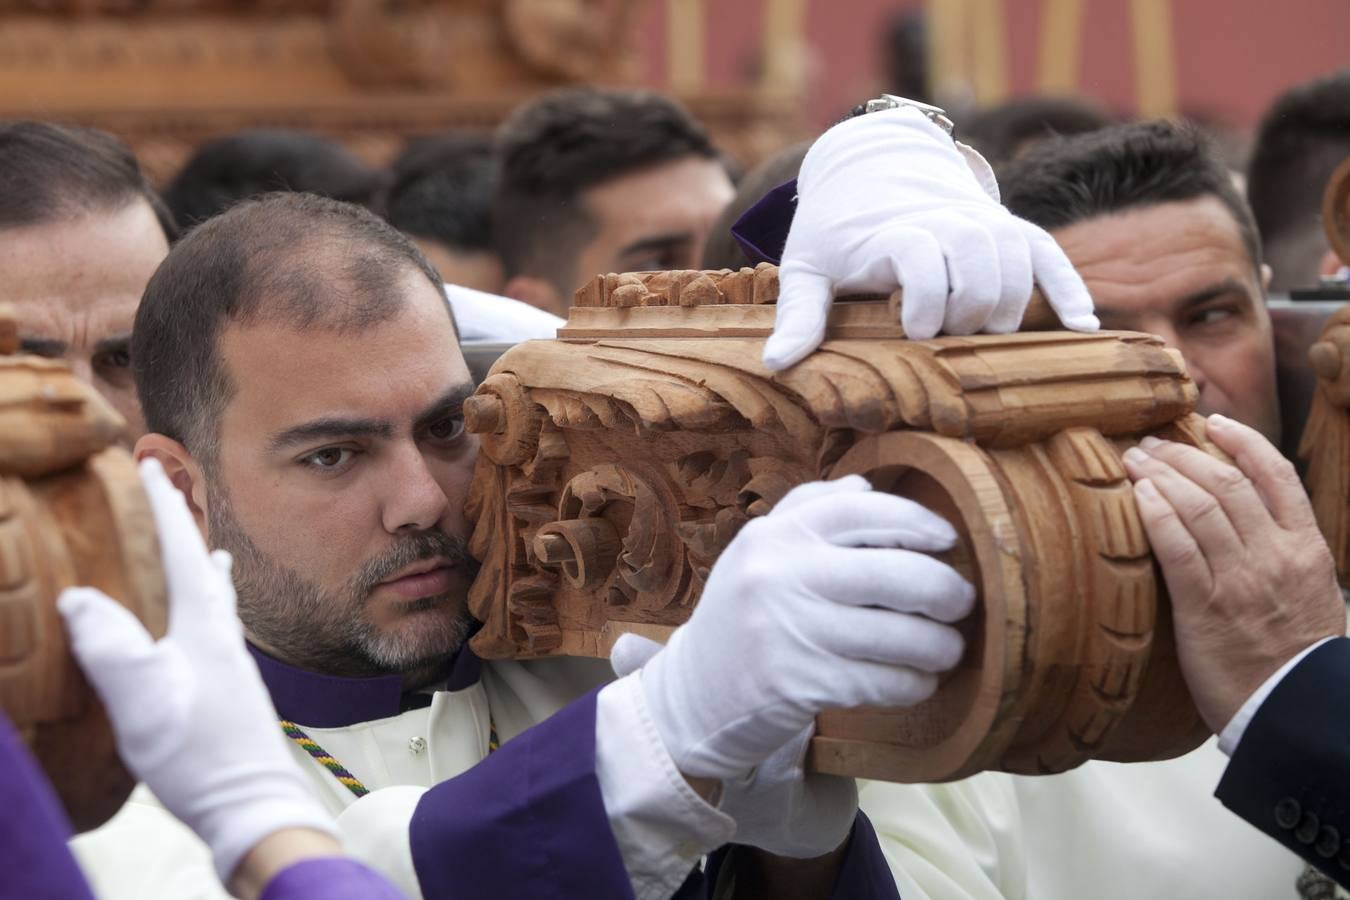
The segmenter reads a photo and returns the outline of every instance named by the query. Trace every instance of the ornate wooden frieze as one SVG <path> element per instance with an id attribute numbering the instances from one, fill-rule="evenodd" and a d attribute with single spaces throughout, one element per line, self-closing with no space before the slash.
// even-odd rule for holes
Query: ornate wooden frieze
<path id="1" fill-rule="evenodd" d="M 112 732 L 100 705 L 70 655 L 62 621 L 54 603 L 61 590 L 72 585 L 94 585 L 121 601 L 157 636 L 165 627 L 165 593 L 158 546 L 149 509 L 130 455 L 115 443 L 125 429 L 122 420 L 93 390 L 77 380 L 63 362 L 17 354 L 18 342 L 13 316 L 0 305 L 0 708 L 19 730 L 44 767 L 78 830 L 106 821 L 122 804 L 134 783 L 117 759 Z"/>
<path id="2" fill-rule="evenodd" d="M 469 429 L 481 435 L 482 451 L 471 501 L 474 552 L 484 563 L 470 602 L 484 626 L 474 645 L 483 656 L 604 655 L 626 630 L 661 638 L 689 616 L 711 565 L 739 529 L 803 481 L 860 472 L 879 489 L 914 498 L 947 517 L 961 533 L 960 546 L 945 557 L 978 586 L 980 609 L 965 625 L 967 658 L 929 702 L 910 710 L 849 710 L 822 715 L 809 762 L 817 771 L 918 782 L 954 779 L 985 769 L 1048 774 L 1094 759 L 1158 759 L 1191 750 L 1205 736 L 1176 667 L 1166 604 L 1120 457 L 1147 433 L 1206 447 L 1202 421 L 1191 413 L 1197 395 L 1177 353 L 1146 334 L 1051 331 L 902 342 L 892 299 L 836 302 L 822 349 L 786 372 L 770 373 L 759 361 L 775 310 L 777 271 L 763 265 L 754 270 L 604 276 L 583 290 L 558 340 L 523 343 L 502 356 L 466 408 Z M 1037 307 L 1039 325 L 1057 324 L 1043 304 Z"/>
<path id="3" fill-rule="evenodd" d="M 167 181 L 200 142 L 245 127 L 288 127 L 336 136 L 374 164 L 388 162 L 408 136 L 449 129 L 488 130 L 520 103 L 550 88 L 575 83 L 636 84 L 638 44 L 632 35 L 641 0 L 113 0 L 0 0 L 0 118 L 34 117 L 90 125 L 114 132 L 130 144 L 155 182 Z M 802 136 L 802 113 L 796 97 L 759 90 L 682 97 L 727 150 L 748 164 Z"/>

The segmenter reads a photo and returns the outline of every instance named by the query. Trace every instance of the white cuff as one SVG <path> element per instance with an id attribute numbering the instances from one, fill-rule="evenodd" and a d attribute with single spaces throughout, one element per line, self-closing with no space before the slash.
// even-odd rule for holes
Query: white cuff
<path id="1" fill-rule="evenodd" d="M 596 773 L 608 818 L 637 900 L 663 900 L 673 895 L 703 856 L 732 839 L 736 822 L 703 800 L 680 774 L 662 741 L 648 709 L 638 671 L 603 687 L 597 698 L 596 727 Z"/>
<path id="2" fill-rule="evenodd" d="M 1311 645 L 1290 659 L 1265 681 L 1244 703 L 1224 728 L 1219 736 L 1218 747 L 1223 753 L 1231 757 L 1241 740 L 1248 726 L 1261 705 L 1287 673 L 1313 651 L 1333 638 L 1327 637 Z"/>

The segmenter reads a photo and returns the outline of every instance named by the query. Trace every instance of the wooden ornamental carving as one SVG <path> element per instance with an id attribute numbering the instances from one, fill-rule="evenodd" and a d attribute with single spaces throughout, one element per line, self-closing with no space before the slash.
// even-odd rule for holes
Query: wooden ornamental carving
<path id="1" fill-rule="evenodd" d="M 1308 359 L 1318 381 L 1298 452 L 1307 462 L 1306 479 L 1318 523 L 1331 548 L 1341 586 L 1350 586 L 1350 306 L 1344 306 L 1330 316 L 1319 339 L 1309 348 Z M 1342 261 L 1350 261 L 1350 162 L 1349 158 L 1335 170 L 1324 193 L 1323 223 L 1330 246 Z"/>
<path id="2" fill-rule="evenodd" d="M 643 61 L 636 33 L 644 0 L 0 0 L 0 118 L 38 118 L 101 127 L 125 139 L 155 183 L 168 182 L 199 143 L 243 128 L 272 127 L 305 129 L 335 137 L 371 163 L 386 164 L 409 136 L 451 129 L 489 131 L 519 104 L 547 90 L 569 84 L 636 85 Z M 679 91 L 680 97 L 727 151 L 747 165 L 804 135 L 800 96 L 771 85 L 727 92 Z"/>
<path id="3" fill-rule="evenodd" d="M 1175 757 L 1205 737 L 1177 668 L 1164 596 L 1120 456 L 1144 435 L 1155 434 L 1211 449 L 1192 410 L 1197 393 L 1177 353 L 1142 333 L 1045 331 L 903 342 L 892 299 L 843 300 L 833 306 L 823 348 L 785 373 L 771 373 L 759 361 L 775 313 L 777 270 L 765 265 L 753 270 L 603 276 L 581 291 L 558 340 L 525 342 L 503 355 L 465 409 L 469 430 L 479 434 L 482 448 L 470 503 L 472 551 L 484 562 L 469 603 L 484 625 L 473 646 L 483 656 L 605 655 L 624 631 L 662 638 L 690 615 L 711 565 L 739 529 L 803 481 L 861 472 L 878 488 L 913 498 L 947 517 L 962 535 L 959 547 L 947 556 L 980 590 L 979 610 L 965 625 L 967 657 L 929 702 L 909 710 L 855 709 L 821 715 L 809 763 L 817 771 L 911 782 L 949 781 L 989 768 L 1032 774 L 1064 771 L 1090 759 L 1136 760 Z M 1059 328 L 1043 302 L 1029 318 L 1032 326 Z"/>
<path id="4" fill-rule="evenodd" d="M 17 354 L 18 342 L 13 315 L 0 305 L 0 706 L 43 766 L 78 831 L 100 825 L 120 807 L 134 784 L 118 759 L 110 726 L 95 696 L 71 656 L 55 601 L 61 590 L 72 585 L 94 585 L 120 600 L 158 637 L 165 628 L 165 592 L 158 545 L 147 502 L 129 453 L 115 444 L 124 430 L 123 420 L 93 390 L 77 380 L 64 362 Z"/>

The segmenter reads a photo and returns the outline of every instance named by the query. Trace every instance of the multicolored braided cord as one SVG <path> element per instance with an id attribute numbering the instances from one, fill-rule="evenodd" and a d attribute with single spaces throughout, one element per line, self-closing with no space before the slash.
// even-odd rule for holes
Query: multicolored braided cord
<path id="1" fill-rule="evenodd" d="M 286 720 L 279 720 L 279 724 L 286 736 L 297 744 L 322 765 L 342 784 L 346 787 L 358 798 L 368 794 L 369 790 L 338 761 L 319 745 L 294 723 Z"/>
<path id="2" fill-rule="evenodd" d="M 342 785 L 346 787 L 358 798 L 369 793 L 369 789 L 346 769 L 338 760 L 326 751 L 297 725 L 289 720 L 279 720 L 279 724 L 287 738 L 293 741 L 330 772 Z M 489 754 L 499 749 L 500 743 L 494 720 L 491 716 L 489 721 L 490 729 L 488 747 Z"/>

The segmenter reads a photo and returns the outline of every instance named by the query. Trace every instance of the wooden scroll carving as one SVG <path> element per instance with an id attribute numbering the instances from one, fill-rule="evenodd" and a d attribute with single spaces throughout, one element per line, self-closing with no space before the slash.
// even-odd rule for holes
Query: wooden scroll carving
<path id="1" fill-rule="evenodd" d="M 120 807 L 134 783 L 117 758 L 110 724 L 71 656 L 55 601 L 62 588 L 93 584 L 124 603 L 158 637 L 165 628 L 165 592 L 158 546 L 148 506 L 129 453 L 115 444 L 125 427 L 119 415 L 60 362 L 20 354 L 13 315 L 0 305 L 0 706 L 42 763 L 78 830 L 100 825 Z"/>
<path id="2" fill-rule="evenodd" d="M 1319 380 L 1298 452 L 1307 462 L 1306 478 L 1318 523 L 1331 548 L 1341 586 L 1350 586 L 1350 305 L 1331 314 L 1318 341 L 1309 350 L 1308 359 Z M 1331 247 L 1343 261 L 1350 261 L 1350 158 L 1334 172 L 1324 194 L 1323 224 Z"/>
<path id="3" fill-rule="evenodd" d="M 482 656 L 606 655 L 617 636 L 629 630 L 660 639 L 690 615 L 711 565 L 738 530 L 802 481 L 862 472 L 880 489 L 914 498 L 952 520 L 963 540 L 947 558 L 979 587 L 981 609 L 966 623 L 967 659 L 929 702 L 909 710 L 859 709 L 823 714 L 808 763 L 817 771 L 918 783 L 957 779 L 985 769 L 1053 774 L 1091 759 L 1162 759 L 1194 748 L 1205 735 L 1177 669 L 1166 604 L 1121 460 L 1123 451 L 1149 433 L 1206 447 L 1202 421 L 1191 413 L 1197 395 L 1178 354 L 1145 334 L 1053 331 L 901 342 L 896 314 L 884 298 L 836 302 L 823 348 L 787 372 L 772 374 L 759 363 L 763 339 L 771 330 L 778 288 L 776 268 L 603 276 L 582 291 L 558 340 L 523 343 L 502 356 L 465 410 L 482 447 L 469 510 L 476 520 L 471 549 L 484 563 L 469 602 L 484 626 L 474 643 Z M 1041 324 L 1059 325 L 1043 307 Z"/>

